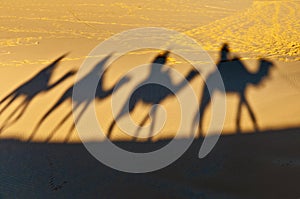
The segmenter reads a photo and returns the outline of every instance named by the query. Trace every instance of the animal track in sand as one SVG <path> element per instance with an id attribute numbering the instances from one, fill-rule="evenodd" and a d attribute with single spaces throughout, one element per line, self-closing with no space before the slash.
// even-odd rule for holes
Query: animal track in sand
<path id="1" fill-rule="evenodd" d="M 64 181 L 60 183 L 57 183 L 57 179 L 56 179 L 54 174 L 55 170 L 58 170 L 56 169 L 55 168 L 52 160 L 49 156 L 47 159 L 48 159 L 48 163 L 50 168 L 51 174 L 49 180 L 49 186 L 52 192 L 53 191 L 57 191 L 63 188 L 63 185 L 67 183 L 67 181 Z"/>

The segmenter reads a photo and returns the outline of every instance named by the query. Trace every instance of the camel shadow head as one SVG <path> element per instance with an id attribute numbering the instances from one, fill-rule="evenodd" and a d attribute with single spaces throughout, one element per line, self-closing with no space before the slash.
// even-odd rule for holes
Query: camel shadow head
<path id="1" fill-rule="evenodd" d="M 120 87 L 128 83 L 131 79 L 131 77 L 127 76 L 123 77 L 120 81 L 119 80 L 118 87 Z"/>
<path id="2" fill-rule="evenodd" d="M 265 79 L 269 79 L 270 77 L 271 68 L 272 70 L 275 66 L 274 63 L 266 59 L 262 58 L 258 61 L 260 62 L 259 75 L 259 81 L 263 81 Z"/>
<path id="3" fill-rule="evenodd" d="M 61 56 L 54 61 L 48 66 L 44 69 L 43 68 L 43 72 L 45 72 L 45 74 L 50 75 L 52 75 L 53 72 L 60 61 L 66 57 L 69 53 L 65 53 L 65 54 Z"/>

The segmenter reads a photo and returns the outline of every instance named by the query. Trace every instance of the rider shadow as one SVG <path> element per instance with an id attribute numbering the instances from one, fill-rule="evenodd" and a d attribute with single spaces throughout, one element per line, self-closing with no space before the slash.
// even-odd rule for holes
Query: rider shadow
<path id="1" fill-rule="evenodd" d="M 127 101 L 130 104 L 125 103 L 125 104 L 115 118 L 109 127 L 107 137 L 111 138 L 114 127 L 118 121 L 125 115 L 129 114 L 133 112 L 137 106 L 138 102 L 143 102 L 143 104 L 149 105 L 152 107 L 151 112 L 151 118 L 148 113 L 143 117 L 133 137 L 133 141 L 136 141 L 140 131 L 147 121 L 151 119 L 150 129 L 149 134 L 147 137 L 149 142 L 153 136 L 153 130 L 155 129 L 155 125 L 158 118 L 156 117 L 158 110 L 158 106 L 155 105 L 161 104 L 166 98 L 173 96 L 182 89 L 186 86 L 187 82 L 190 82 L 195 77 L 199 74 L 197 70 L 192 70 L 186 75 L 184 80 L 176 84 L 173 83 L 170 74 L 170 70 L 164 70 L 163 66 L 167 63 L 167 59 L 170 53 L 169 51 L 165 51 L 155 57 L 151 64 L 151 68 L 149 73 L 145 79 L 139 84 L 143 85 L 136 89 L 131 96 L 127 96 Z M 154 83 L 149 83 L 150 81 L 158 77 L 162 79 L 167 87 Z M 129 105 L 129 109 L 127 106 Z"/>
<path id="2" fill-rule="evenodd" d="M 48 66 L 39 72 L 33 77 L 14 90 L 6 96 L 0 101 L 0 104 L 4 104 L 6 101 L 6 105 L 0 110 L 0 114 L 7 110 L 8 108 L 12 106 L 13 102 L 14 102 L 20 98 L 22 100 L 21 102 L 4 121 L 0 129 L 0 133 L 17 122 L 23 115 L 33 99 L 38 95 L 42 93 L 47 92 L 59 85 L 64 81 L 75 73 L 73 70 L 67 73 L 54 83 L 50 84 L 50 80 L 53 75 L 54 70 L 55 70 L 59 63 L 66 55 L 63 55 L 57 59 Z"/>
<path id="3" fill-rule="evenodd" d="M 44 114 L 35 127 L 31 135 L 28 140 L 29 141 L 33 140 L 34 136 L 42 125 L 51 114 L 61 106 L 64 102 L 69 101 L 73 103 L 73 109 L 66 113 L 64 116 L 46 138 L 45 142 L 49 142 L 58 130 L 72 115 L 73 111 L 75 111 L 81 106 L 83 106 L 69 130 L 67 135 L 64 140 L 66 143 L 70 138 L 75 127 L 75 123 L 79 121 L 84 113 L 87 109 L 90 104 L 95 99 L 102 100 L 110 96 L 113 92 L 116 87 L 115 85 L 110 88 L 105 90 L 103 85 L 105 77 L 104 67 L 107 61 L 110 59 L 111 55 L 109 55 L 95 65 L 92 70 L 81 79 L 73 85 L 67 89 L 49 110 Z M 95 95 L 91 96 L 92 95 L 85 95 L 84 93 L 87 88 L 86 87 L 90 85 L 95 79 L 99 80 L 99 81 Z M 83 92 L 81 96 L 73 97 L 73 90 L 75 85 L 80 88 L 80 92 Z M 129 80 L 124 77 L 120 82 L 117 89 Z M 100 77 L 100 73 L 104 72 L 101 78 Z"/>
<path id="4" fill-rule="evenodd" d="M 259 86 L 269 75 L 270 70 L 274 64 L 272 62 L 265 59 L 259 59 L 259 66 L 257 72 L 253 73 L 248 71 L 245 65 L 240 58 L 236 56 L 232 58 L 231 57 L 228 44 L 224 44 L 220 52 L 220 59 L 217 64 L 217 68 L 222 78 L 224 84 L 225 90 L 224 94 L 229 93 L 233 93 L 238 94 L 239 98 L 237 113 L 236 122 L 236 129 L 238 133 L 241 132 L 241 126 L 240 126 L 242 106 L 244 105 L 247 109 L 250 115 L 251 120 L 253 124 L 255 131 L 259 131 L 256 117 L 253 110 L 250 105 L 246 97 L 246 93 L 247 89 L 250 85 L 255 86 Z M 213 96 L 216 91 L 222 92 L 220 88 L 216 87 L 212 87 L 210 93 L 209 90 L 205 84 L 202 92 L 199 110 L 200 121 L 199 124 L 199 136 L 202 132 L 204 112 L 211 101 L 211 96 Z M 212 83 L 217 75 L 217 70 L 209 75 L 206 81 L 207 85 L 215 85 Z"/>

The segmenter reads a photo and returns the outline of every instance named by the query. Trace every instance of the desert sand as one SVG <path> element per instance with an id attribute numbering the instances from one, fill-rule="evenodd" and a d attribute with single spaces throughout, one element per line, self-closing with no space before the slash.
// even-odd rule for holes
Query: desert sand
<path id="1" fill-rule="evenodd" d="M 180 0 L 172 1 L 143 1 L 129 0 L 124 2 L 116 0 L 110 1 L 72 1 L 68 0 L 54 1 L 17 0 L 0 3 L 0 101 L 16 90 L 17 98 L 10 104 L 8 100 L 0 104 L 0 140 L 0 198 L 64 198 L 68 197 L 83 198 L 122 198 L 126 196 L 133 198 L 300 198 L 300 193 L 296 185 L 300 171 L 299 147 L 300 141 L 299 131 L 300 123 L 300 64 L 300 1 L 223 1 L 219 0 L 209 1 Z M 259 131 L 254 130 L 253 123 L 246 109 L 242 108 L 241 119 L 241 132 L 236 131 L 236 119 L 238 107 L 238 94 L 227 94 L 226 116 L 221 138 L 212 152 L 206 159 L 196 159 L 202 138 L 197 139 L 189 150 L 182 158 L 163 170 L 141 175 L 121 173 L 99 163 L 85 150 L 76 131 L 72 129 L 73 117 L 69 117 L 60 125 L 64 116 L 72 110 L 71 97 L 67 98 L 43 122 L 33 136 L 34 129 L 43 116 L 75 82 L 74 71 L 78 70 L 89 53 L 93 48 L 106 39 L 125 30 L 143 27 L 161 27 L 171 29 L 185 34 L 196 40 L 211 57 L 214 62 L 218 62 L 221 47 L 223 43 L 228 43 L 233 56 L 239 56 L 249 71 L 253 73 L 257 72 L 260 58 L 268 59 L 274 66 L 266 79 L 256 86 L 249 85 L 245 94 L 257 121 Z M 161 133 L 154 137 L 151 143 L 141 143 L 130 142 L 131 138 L 115 127 L 111 139 L 131 148 L 148 148 L 160 146 L 173 137 L 180 119 L 178 104 L 173 96 L 162 102 L 168 114 L 172 115 L 166 123 Z M 132 53 L 122 57 L 110 66 L 103 87 L 109 89 L 128 71 L 138 65 L 151 62 L 159 51 L 142 51 Z M 95 101 L 99 121 L 106 132 L 113 119 L 109 97 Z M 49 78 L 49 85 L 53 84 L 66 74 L 70 74 L 57 85 L 48 90 L 44 88 L 23 101 L 34 89 L 38 89 L 46 79 L 42 77 L 36 81 L 30 81 L 42 70 L 51 64 L 55 64 L 53 73 Z M 185 75 L 192 67 L 176 54 L 170 54 L 167 64 Z M 147 114 L 150 106 L 141 102 L 131 116 L 138 124 L 142 119 L 141 115 Z M 203 80 L 198 76 L 190 82 L 200 102 Z M 204 130 L 208 128 L 210 113 L 208 106 L 204 119 Z M 65 54 L 61 60 L 54 61 Z"/>

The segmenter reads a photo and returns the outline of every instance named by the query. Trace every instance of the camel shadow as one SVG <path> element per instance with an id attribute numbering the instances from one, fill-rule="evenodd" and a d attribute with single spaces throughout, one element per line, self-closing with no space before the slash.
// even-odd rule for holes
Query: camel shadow
<path id="1" fill-rule="evenodd" d="M 42 125 L 51 114 L 61 106 L 64 102 L 69 101 L 73 103 L 73 109 L 66 113 L 60 121 L 53 129 L 47 137 L 45 142 L 49 142 L 54 135 L 57 130 L 72 116 L 73 111 L 75 111 L 81 106 L 83 106 L 79 113 L 77 117 L 70 128 L 64 140 L 66 143 L 69 139 L 75 127 L 75 123 L 79 121 L 91 102 L 95 99 L 101 100 L 106 98 L 110 96 L 114 91 L 116 87 L 115 85 L 110 88 L 105 90 L 103 85 L 105 77 L 104 67 L 107 61 L 110 59 L 111 55 L 108 55 L 94 66 L 92 70 L 86 75 L 73 85 L 67 89 L 49 110 L 44 114 L 35 127 L 33 131 L 28 140 L 29 141 L 33 140 L 34 136 Z M 87 85 L 90 85 L 90 82 L 95 79 L 99 79 L 99 83 L 98 83 L 96 92 L 94 96 L 87 95 L 83 95 L 79 97 L 73 97 L 73 91 L 75 84 L 83 92 L 85 91 Z M 123 78 L 120 82 L 118 88 L 130 80 L 126 79 L 128 78 Z M 103 75 L 100 79 L 100 75 L 103 71 Z"/>
<path id="2" fill-rule="evenodd" d="M 109 127 L 107 137 L 111 138 L 114 127 L 116 124 L 116 122 L 124 116 L 133 112 L 137 106 L 138 102 L 143 102 L 144 104 L 151 105 L 151 114 L 146 114 L 142 119 L 138 126 L 137 130 L 133 135 L 133 140 L 136 140 L 140 132 L 140 131 L 147 121 L 151 119 L 150 129 L 149 134 L 147 137 L 149 142 L 153 136 L 153 132 L 157 119 L 156 114 L 158 111 L 158 106 L 154 106 L 162 103 L 166 98 L 173 96 L 178 92 L 185 87 L 188 82 L 195 78 L 199 74 L 197 70 L 192 69 L 185 77 L 185 79 L 178 83 L 174 84 L 171 79 L 170 70 L 164 70 L 163 67 L 167 62 L 167 59 L 170 53 L 169 51 L 164 51 L 156 56 L 151 63 L 149 74 L 147 76 L 140 84 L 141 86 L 135 90 L 131 96 L 129 96 L 127 100 L 128 104 L 126 102 L 125 104 L 115 118 Z M 158 77 L 165 82 L 163 83 L 168 86 L 166 87 L 159 84 L 148 82 Z M 153 116 L 150 119 L 150 115 Z M 129 104 L 129 108 L 127 107 Z"/>
<path id="3" fill-rule="evenodd" d="M 255 86 L 259 86 L 269 75 L 270 70 L 274 65 L 272 62 L 265 59 L 260 59 L 259 64 L 258 71 L 254 73 L 249 72 L 246 67 L 242 60 L 238 56 L 231 57 L 228 44 L 224 44 L 220 52 L 220 59 L 217 64 L 217 68 L 222 78 L 224 85 L 226 93 L 233 93 L 238 94 L 239 98 L 237 113 L 236 122 L 236 131 L 241 133 L 241 127 L 240 123 L 241 119 L 241 112 L 243 104 L 247 109 L 250 115 L 251 120 L 253 124 L 255 131 L 259 131 L 259 129 L 255 115 L 246 97 L 246 93 L 247 89 L 250 85 Z M 209 91 L 205 84 L 202 92 L 199 110 L 200 121 L 199 124 L 199 135 L 201 135 L 203 126 L 203 119 L 204 113 L 206 109 L 211 101 L 211 96 L 217 91 L 221 92 L 220 88 L 214 87 Z M 217 73 L 216 71 L 209 75 L 206 81 L 207 85 L 214 85 L 209 82 L 213 82 Z"/>
<path id="4" fill-rule="evenodd" d="M 4 121 L 0 129 L 0 133 L 17 122 L 23 115 L 33 99 L 38 95 L 44 92 L 48 92 L 49 91 L 60 84 L 75 73 L 73 70 L 67 73 L 54 83 L 50 84 L 50 80 L 53 75 L 54 70 L 55 70 L 59 63 L 66 55 L 63 55 L 57 59 L 49 65 L 35 75 L 31 79 L 27 81 L 7 95 L 0 101 L 0 105 L 5 103 L 5 106 L 0 110 L 0 114 L 4 113 L 17 99 L 21 98 L 22 100 L 21 102 Z"/>

